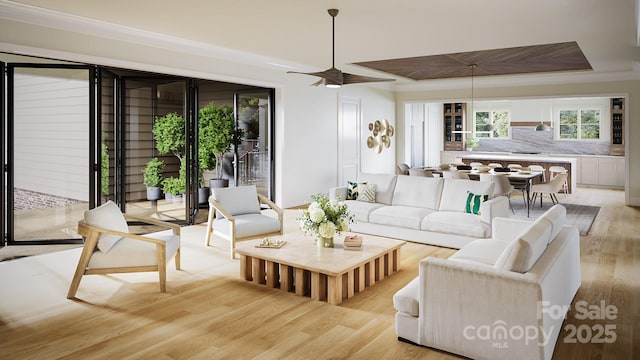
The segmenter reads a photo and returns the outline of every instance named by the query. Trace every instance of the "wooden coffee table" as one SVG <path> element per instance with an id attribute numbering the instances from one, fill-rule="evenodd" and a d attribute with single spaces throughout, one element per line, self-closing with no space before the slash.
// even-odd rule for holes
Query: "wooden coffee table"
<path id="1" fill-rule="evenodd" d="M 282 248 L 256 248 L 261 239 L 240 242 L 236 244 L 236 253 L 240 255 L 240 274 L 243 279 L 272 288 L 276 288 L 302 296 L 308 296 L 316 300 L 325 300 L 330 304 L 336 305 L 341 303 L 344 298 L 349 298 L 398 271 L 400 266 L 400 248 L 407 242 L 398 240 L 363 236 L 363 245 L 361 250 L 344 250 L 342 240 L 349 233 L 336 236 L 335 248 L 319 248 L 314 245 L 313 239 L 300 233 L 296 233 L 270 238 L 271 239 L 281 239 L 287 242 Z"/>

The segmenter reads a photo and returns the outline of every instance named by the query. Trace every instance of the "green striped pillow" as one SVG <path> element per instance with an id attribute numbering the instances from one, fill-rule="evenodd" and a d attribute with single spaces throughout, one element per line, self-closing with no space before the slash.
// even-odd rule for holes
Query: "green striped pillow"
<path id="1" fill-rule="evenodd" d="M 488 195 L 476 195 L 467 190 L 467 196 L 465 208 L 465 213 L 470 213 L 480 215 L 480 207 L 481 203 L 488 200 Z"/>

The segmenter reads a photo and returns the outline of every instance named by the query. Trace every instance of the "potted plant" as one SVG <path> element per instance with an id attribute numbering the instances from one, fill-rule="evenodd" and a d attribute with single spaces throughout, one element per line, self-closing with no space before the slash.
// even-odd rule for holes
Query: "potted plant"
<path id="1" fill-rule="evenodd" d="M 472 150 L 478 147 L 479 147 L 480 143 L 479 139 L 475 137 L 471 137 L 473 138 L 468 138 L 466 141 L 466 146 L 468 151 L 474 151 Z"/>
<path id="2" fill-rule="evenodd" d="M 175 112 L 171 112 L 159 117 L 156 117 L 152 131 L 155 139 L 156 148 L 161 155 L 166 155 L 171 154 L 177 157 L 180 165 L 180 174 L 178 178 L 172 177 L 167 178 L 162 181 L 162 185 L 165 195 L 176 196 L 185 192 L 186 185 L 185 176 L 182 174 L 183 170 L 183 158 L 186 144 L 185 133 L 185 121 L 183 117 Z"/>
<path id="3" fill-rule="evenodd" d="M 147 200 L 158 200 L 160 197 L 160 185 L 162 181 L 162 173 L 164 169 L 164 163 L 155 157 L 148 162 L 143 170 L 143 182 L 147 189 Z"/>
<path id="4" fill-rule="evenodd" d="M 228 105 L 217 106 L 213 101 L 199 110 L 199 148 L 198 150 L 200 166 L 202 170 L 216 169 L 216 177 L 210 180 L 210 187 L 223 187 L 228 186 L 228 179 L 223 179 L 223 160 L 224 154 L 228 153 L 231 149 L 231 145 L 238 145 L 242 140 L 244 133 L 242 130 L 236 130 L 233 108 Z"/>

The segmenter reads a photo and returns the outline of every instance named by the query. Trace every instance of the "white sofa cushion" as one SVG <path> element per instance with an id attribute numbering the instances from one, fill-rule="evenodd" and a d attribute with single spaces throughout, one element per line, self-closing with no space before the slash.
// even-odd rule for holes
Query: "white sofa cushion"
<path id="1" fill-rule="evenodd" d="M 352 200 L 345 201 L 350 212 L 354 217 L 355 221 L 369 222 L 369 214 L 376 209 L 377 209 L 382 207 L 386 205 L 376 203 L 372 203 L 360 201 Z"/>
<path id="2" fill-rule="evenodd" d="M 108 201 L 104 204 L 91 210 L 84 211 L 84 220 L 89 225 L 111 230 L 128 233 L 129 232 L 127 222 L 119 208 L 113 201 Z M 104 253 L 109 252 L 112 248 L 123 236 L 119 236 L 110 234 L 101 234 L 98 241 L 98 249 Z"/>
<path id="3" fill-rule="evenodd" d="M 259 214 L 244 214 L 235 216 L 235 237 L 239 238 L 280 231 L 280 223 L 278 219 L 270 216 Z M 231 222 L 224 218 L 218 218 L 213 221 L 214 235 L 217 231 L 226 235 L 230 235 L 231 226 Z"/>
<path id="4" fill-rule="evenodd" d="M 495 265 L 498 259 L 508 245 L 507 243 L 493 239 L 479 239 L 471 242 L 463 247 L 449 258 L 449 260 L 455 261 L 493 266 Z"/>
<path id="5" fill-rule="evenodd" d="M 552 231 L 549 240 L 549 244 L 555 239 L 565 223 L 566 217 L 566 208 L 560 204 L 556 204 L 546 212 L 543 215 L 544 218 L 551 223 L 552 227 Z"/>
<path id="6" fill-rule="evenodd" d="M 542 254 L 546 248 L 552 231 L 552 226 L 550 222 L 538 218 L 529 228 L 515 238 L 512 243 L 505 249 L 506 253 L 500 259 L 496 264 L 496 268 L 523 273 L 528 272 Z"/>
<path id="7" fill-rule="evenodd" d="M 491 236 L 491 228 L 490 224 L 483 222 L 481 217 L 477 215 L 462 212 L 450 211 L 439 211 L 428 214 L 421 222 L 420 229 L 430 231 L 449 234 L 462 235 L 479 238 L 487 238 Z"/>
<path id="8" fill-rule="evenodd" d="M 152 243 L 124 237 L 111 248 L 108 254 L 97 251 L 92 255 L 88 264 L 88 268 L 103 268 L 137 266 L 151 266 L 158 265 L 156 255 L 156 245 Z M 180 237 L 164 231 L 163 232 L 147 234 L 142 236 L 165 241 L 166 243 L 166 253 L 167 261 L 173 256 L 180 245 Z"/>
<path id="9" fill-rule="evenodd" d="M 393 299 L 394 308 L 398 311 L 415 317 L 419 317 L 419 304 L 420 278 L 416 277 L 409 283 L 401 289 L 394 294 Z"/>
<path id="10" fill-rule="evenodd" d="M 529 271 L 538 260 L 548 246 L 561 230 L 564 224 L 566 216 L 566 208 L 559 204 L 554 206 L 537 219 L 527 228 L 518 235 L 507 247 L 501 255 L 495 265 L 495 268 L 524 273 Z"/>
<path id="11" fill-rule="evenodd" d="M 459 179 L 445 178 L 439 210 L 442 211 L 451 211 L 464 212 L 468 193 L 470 192 L 476 195 L 488 195 L 491 200 L 493 197 L 493 193 L 494 183 L 486 181 L 471 181 L 464 179 Z"/>
<path id="12" fill-rule="evenodd" d="M 369 218 L 370 223 L 400 227 L 414 229 L 420 229 L 421 223 L 425 216 L 431 214 L 434 210 L 423 208 L 404 206 L 385 206 L 374 210 L 370 213 Z"/>
<path id="13" fill-rule="evenodd" d="M 396 175 L 390 174 L 379 174 L 361 173 L 358 178 L 358 182 L 366 182 L 369 184 L 376 184 L 376 202 L 383 204 L 390 205 L 392 204 L 392 199 L 395 186 L 396 182 Z"/>
<path id="14" fill-rule="evenodd" d="M 257 190 L 255 185 L 248 186 L 244 186 L 224 188 L 213 188 L 213 196 L 231 215 L 254 214 L 260 214 L 260 206 L 257 195 Z"/>
<path id="15" fill-rule="evenodd" d="M 420 207 L 434 210 L 438 210 L 442 192 L 443 182 L 443 178 L 434 178 L 414 176 L 400 175 L 397 178 L 392 201 L 393 205 Z"/>

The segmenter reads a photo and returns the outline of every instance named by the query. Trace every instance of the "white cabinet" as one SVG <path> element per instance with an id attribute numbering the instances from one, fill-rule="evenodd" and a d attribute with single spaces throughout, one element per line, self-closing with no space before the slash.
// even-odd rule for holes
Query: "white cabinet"
<path id="1" fill-rule="evenodd" d="M 625 175 L 625 167 L 624 157 L 603 157 L 594 156 L 590 157 L 583 157 L 579 158 L 578 183 L 584 185 L 591 185 L 613 187 L 624 187 L 625 181 L 624 177 Z"/>
<path id="2" fill-rule="evenodd" d="M 578 180 L 579 184 L 592 185 L 598 185 L 598 159 L 594 157 L 582 157 L 580 159 L 579 172 L 580 176 Z"/>
<path id="3" fill-rule="evenodd" d="M 598 163 L 599 171 L 599 184 L 605 186 L 624 187 L 624 158 L 600 158 Z"/>

